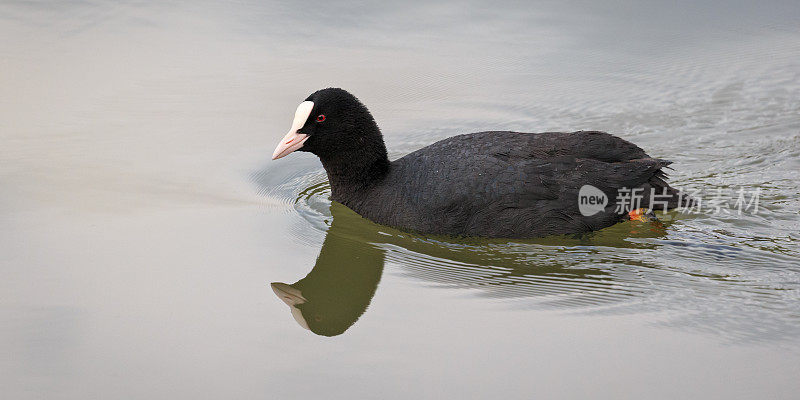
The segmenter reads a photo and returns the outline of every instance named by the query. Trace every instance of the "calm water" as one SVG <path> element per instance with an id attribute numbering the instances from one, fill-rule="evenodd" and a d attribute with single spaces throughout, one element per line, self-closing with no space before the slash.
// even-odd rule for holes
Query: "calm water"
<path id="1" fill-rule="evenodd" d="M 0 2 L 0 369 L 4 399 L 148 398 L 797 398 L 800 386 L 800 2 L 740 2 L 480 3 L 455 5 L 306 2 L 277 4 L 260 2 L 162 4 L 158 2 Z M 588 236 L 504 241 L 417 236 L 376 225 L 329 201 L 329 188 L 318 160 L 305 153 L 270 162 L 271 151 L 289 127 L 296 105 L 314 90 L 329 86 L 346 87 L 370 107 L 385 135 L 392 159 L 454 134 L 492 129 L 531 131 L 597 129 L 615 133 L 644 147 L 651 155 L 675 161 L 672 183 L 705 194 L 708 206 L 696 213 L 672 213 L 660 224 L 624 223 Z M 730 208 L 740 189 L 749 195 L 759 188 L 759 211 Z M 712 208 L 716 193 L 730 207 Z"/>

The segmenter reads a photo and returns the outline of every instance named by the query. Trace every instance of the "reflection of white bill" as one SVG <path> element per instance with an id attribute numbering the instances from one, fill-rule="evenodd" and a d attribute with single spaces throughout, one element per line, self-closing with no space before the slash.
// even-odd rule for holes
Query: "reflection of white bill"
<path id="1" fill-rule="evenodd" d="M 273 282 L 271 286 L 276 295 L 290 307 L 292 316 L 301 327 L 310 330 L 308 323 L 302 314 L 301 310 L 296 307 L 297 305 L 304 304 L 307 300 L 302 295 L 301 291 L 287 284 L 278 282 Z"/>
<path id="2" fill-rule="evenodd" d="M 578 196 L 578 204 L 580 213 L 584 216 L 591 216 L 599 212 L 603 211 L 608 203 L 608 198 L 601 190 L 591 185 L 585 185 L 580 188 Z"/>

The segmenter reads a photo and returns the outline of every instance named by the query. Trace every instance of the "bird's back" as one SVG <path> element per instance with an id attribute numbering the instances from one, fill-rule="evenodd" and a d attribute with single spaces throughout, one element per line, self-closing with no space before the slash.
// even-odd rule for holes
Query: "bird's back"
<path id="1" fill-rule="evenodd" d="M 615 209 L 615 199 L 620 188 L 666 185 L 659 170 L 670 162 L 651 158 L 638 146 L 607 133 L 582 131 L 569 133 L 482 132 L 457 136 L 442 140 L 392 162 L 388 175 L 369 189 L 359 201 L 346 205 L 375 222 L 423 233 L 491 237 L 530 237 L 591 231 L 618 223 L 622 217 Z M 578 192 L 583 185 L 591 185 L 602 191 L 610 200 L 603 211 L 591 216 L 581 215 L 578 205 Z"/>

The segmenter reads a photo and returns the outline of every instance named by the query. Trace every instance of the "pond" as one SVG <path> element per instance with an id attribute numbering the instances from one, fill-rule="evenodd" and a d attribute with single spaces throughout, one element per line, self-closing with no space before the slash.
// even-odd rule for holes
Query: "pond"
<path id="1" fill-rule="evenodd" d="M 10 398 L 648 398 L 795 398 L 800 388 L 800 202 L 800 4 L 794 1 L 744 2 L 470 2 L 465 4 L 285 2 L 184 3 L 83 1 L 53 2 L 6 1 L 0 4 L 0 264 L 0 372 L 5 394 Z M 290 125 L 297 105 L 316 89 L 342 86 L 360 98 L 377 118 L 392 160 L 451 135 L 488 130 L 547 131 L 604 130 L 634 142 L 653 156 L 673 161 L 670 183 L 704 199 L 700 207 L 662 214 L 660 223 L 629 221 L 586 235 L 513 240 L 427 236 L 376 225 L 330 199 L 330 185 L 316 156 L 298 152 L 272 162 L 271 153 Z"/>

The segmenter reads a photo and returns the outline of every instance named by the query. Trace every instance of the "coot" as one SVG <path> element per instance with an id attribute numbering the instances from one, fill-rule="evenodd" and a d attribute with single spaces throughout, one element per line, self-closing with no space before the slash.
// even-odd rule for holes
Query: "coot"
<path id="1" fill-rule="evenodd" d="M 381 132 L 370 112 L 355 96 L 340 88 L 326 88 L 313 93 L 298 106 L 290 130 L 275 149 L 273 160 L 297 150 L 310 152 L 319 157 L 330 181 L 333 201 L 339 202 L 372 221 L 405 230 L 428 234 L 509 238 L 522 238 L 587 232 L 604 228 L 631 218 L 639 208 L 654 204 L 664 209 L 676 208 L 681 202 L 681 195 L 667 184 L 664 169 L 672 162 L 651 157 L 636 145 L 608 133 L 595 131 L 529 133 L 498 131 L 463 134 L 445 139 L 390 162 Z"/>

